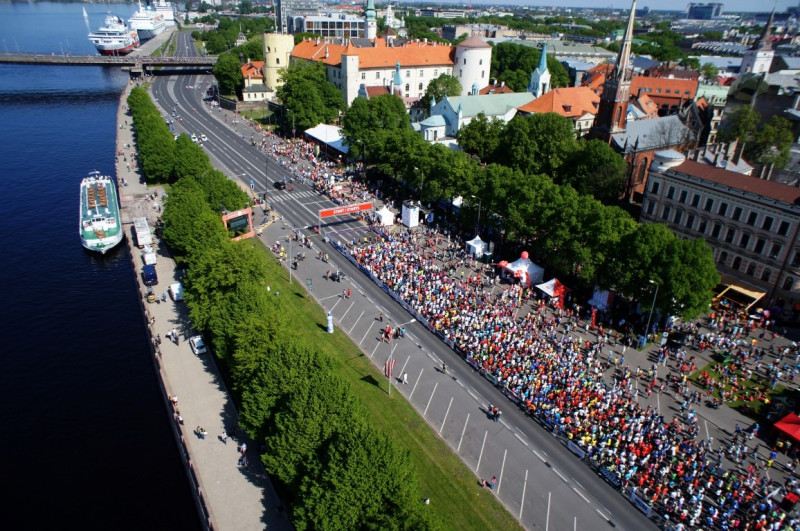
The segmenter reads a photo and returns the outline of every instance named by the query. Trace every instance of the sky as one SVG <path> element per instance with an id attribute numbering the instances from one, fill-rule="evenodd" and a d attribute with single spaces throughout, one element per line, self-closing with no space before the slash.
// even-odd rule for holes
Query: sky
<path id="1" fill-rule="evenodd" d="M 543 6 L 576 7 L 629 9 L 631 5 L 631 0 L 484 0 L 474 0 L 473 4 L 493 4 Z M 787 7 L 800 5 L 800 0 L 785 0 L 758 2 L 751 0 L 692 0 L 696 3 L 720 3 L 724 4 L 723 13 L 732 12 L 768 12 L 776 5 L 776 12 L 784 12 Z M 637 8 L 648 7 L 652 10 L 687 10 L 689 1 L 661 0 L 637 0 Z M 470 0 L 438 0 L 434 3 L 451 3 L 469 5 Z M 402 6 L 403 0 L 398 3 Z"/>

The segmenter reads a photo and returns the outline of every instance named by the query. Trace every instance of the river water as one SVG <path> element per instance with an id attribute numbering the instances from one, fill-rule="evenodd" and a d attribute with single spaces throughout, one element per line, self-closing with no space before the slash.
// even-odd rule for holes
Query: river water
<path id="1" fill-rule="evenodd" d="M 140 309 L 133 270 L 124 244 L 103 258 L 83 251 L 78 235 L 79 181 L 92 169 L 113 175 L 117 102 L 128 76 L 117 68 L 0 65 L 0 179 L 4 230 L 0 231 L 2 302 L 0 312 L 3 333 L 0 351 L 0 453 L 4 483 L 4 527 L 11 529 L 39 529 L 78 526 L 93 529 L 199 529 L 199 525 L 188 482 L 168 423 L 172 422 L 162 400 L 148 349 L 147 335 Z M 81 8 L 87 8 L 91 30 L 100 25 L 109 10 L 127 19 L 137 8 L 132 4 L 0 3 L 0 51 L 18 52 L 94 54 Z"/>

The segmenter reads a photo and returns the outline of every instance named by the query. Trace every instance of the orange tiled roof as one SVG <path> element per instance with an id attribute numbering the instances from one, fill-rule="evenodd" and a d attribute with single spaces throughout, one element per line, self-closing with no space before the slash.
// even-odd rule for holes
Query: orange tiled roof
<path id="1" fill-rule="evenodd" d="M 647 94 L 652 98 L 670 98 L 679 99 L 682 97 L 686 100 L 694 99 L 698 86 L 698 81 L 689 79 L 663 78 L 643 76 L 634 76 L 631 83 L 631 94 L 637 95 L 641 89 L 648 89 Z"/>
<path id="2" fill-rule="evenodd" d="M 507 85 L 499 83 L 490 84 L 480 90 L 478 94 L 492 94 L 513 93 L 514 91 Z"/>
<path id="3" fill-rule="evenodd" d="M 522 113 L 544 113 L 553 112 L 568 118 L 579 118 L 588 113 L 597 114 L 600 97 L 587 87 L 568 87 L 554 89 L 517 109 Z"/>
<path id="4" fill-rule="evenodd" d="M 703 96 L 700 98 L 695 102 L 698 109 L 703 110 L 707 108 L 709 104 L 705 96 Z"/>
<path id="5" fill-rule="evenodd" d="M 263 77 L 262 70 L 264 65 L 264 61 L 253 61 L 246 63 L 241 68 L 241 73 L 245 79 L 250 78 L 259 78 Z"/>
<path id="6" fill-rule="evenodd" d="M 402 46 L 391 47 L 386 45 L 385 39 L 379 37 L 375 39 L 376 47 L 357 47 L 351 44 L 345 45 L 334 44 L 313 40 L 306 40 L 296 45 L 291 57 L 315 61 L 321 61 L 330 66 L 341 66 L 341 55 L 355 55 L 359 57 L 359 69 L 382 68 L 394 68 L 397 61 L 404 67 L 433 66 L 453 66 L 455 47 L 441 44 L 418 42 L 409 42 Z"/>
<path id="7" fill-rule="evenodd" d="M 646 114 L 649 118 L 653 118 L 658 116 L 658 106 L 646 93 L 642 93 L 637 99 L 637 102 L 639 106 Z"/>

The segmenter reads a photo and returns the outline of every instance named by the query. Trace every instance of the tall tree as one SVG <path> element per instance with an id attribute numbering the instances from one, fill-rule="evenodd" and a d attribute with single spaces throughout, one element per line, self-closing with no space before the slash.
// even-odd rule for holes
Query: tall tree
<path id="1" fill-rule="evenodd" d="M 352 427 L 332 437 L 325 456 L 303 479 L 300 498 L 293 511 L 294 524 L 298 530 L 313 529 L 327 530 L 348 529 L 426 530 L 431 528 L 431 524 L 422 509 L 417 478 L 407 453 L 399 451 L 390 439 L 365 423 L 355 423 Z"/>
<path id="2" fill-rule="evenodd" d="M 574 129 L 571 120 L 554 113 L 543 113 L 526 116 L 516 116 L 506 126 L 501 137 L 501 142 L 495 160 L 530 174 L 544 174 L 553 177 L 568 153 L 572 151 L 576 142 Z"/>
<path id="3" fill-rule="evenodd" d="M 762 126 L 750 148 L 749 153 L 753 161 L 763 165 L 773 165 L 778 168 L 784 168 L 791 158 L 791 148 L 794 138 L 790 121 L 774 114 L 767 123 Z"/>
<path id="4" fill-rule="evenodd" d="M 376 155 L 381 151 L 376 144 L 385 141 L 386 135 L 399 131 L 410 130 L 410 120 L 403 101 L 395 95 L 381 95 L 370 99 L 356 98 L 351 105 L 345 112 L 342 119 L 342 134 L 345 138 L 346 143 L 350 148 L 349 153 L 351 157 L 358 159 L 369 153 Z"/>
<path id="5" fill-rule="evenodd" d="M 211 71 L 216 78 L 221 95 L 235 95 L 238 88 L 242 87 L 243 81 L 243 77 L 241 71 L 241 66 L 238 58 L 234 54 L 226 53 L 219 56 L 216 63 Z"/>
<path id="6" fill-rule="evenodd" d="M 501 136 L 504 126 L 503 122 L 496 118 L 489 120 L 485 114 L 481 112 L 472 120 L 467 124 L 460 127 L 456 136 L 459 146 L 468 153 L 476 155 L 480 160 L 484 161 L 491 160 L 492 156 L 499 145 Z"/>
<path id="7" fill-rule="evenodd" d="M 293 63 L 281 72 L 281 78 L 284 83 L 277 91 L 278 97 L 285 107 L 283 121 L 285 130 L 291 131 L 293 135 L 306 129 L 322 123 L 332 123 L 338 118 L 340 110 L 344 108 L 344 101 L 340 91 L 331 83 L 327 79 L 324 63 L 318 62 L 311 62 L 299 61 Z"/>
<path id="8" fill-rule="evenodd" d="M 575 148 L 567 154 L 563 165 L 558 170 L 555 180 L 558 184 L 569 185 L 576 189 L 578 193 L 591 195 L 600 201 L 606 203 L 615 202 L 619 197 L 625 180 L 626 164 L 623 158 L 618 154 L 606 143 L 596 139 L 585 141 L 581 140 L 575 144 Z"/>
<path id="9" fill-rule="evenodd" d="M 446 96 L 460 96 L 463 88 L 456 77 L 446 74 L 441 74 L 429 83 L 425 93 L 422 98 L 420 103 L 425 112 L 429 113 L 432 97 L 438 103 Z"/>

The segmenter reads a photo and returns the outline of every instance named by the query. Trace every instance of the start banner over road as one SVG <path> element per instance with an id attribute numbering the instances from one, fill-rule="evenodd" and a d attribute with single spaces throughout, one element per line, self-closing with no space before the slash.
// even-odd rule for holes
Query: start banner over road
<path id="1" fill-rule="evenodd" d="M 323 209 L 319 211 L 319 217 L 322 218 L 347 214 L 369 210 L 373 210 L 373 203 L 369 202 L 370 203 L 363 203 L 328 209 Z"/>

